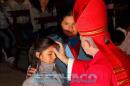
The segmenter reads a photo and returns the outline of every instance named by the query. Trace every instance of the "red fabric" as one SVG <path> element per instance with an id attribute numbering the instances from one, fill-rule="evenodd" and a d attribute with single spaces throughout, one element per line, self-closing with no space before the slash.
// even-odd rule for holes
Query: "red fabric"
<path id="1" fill-rule="evenodd" d="M 105 2 L 104 4 L 103 0 L 77 0 L 77 1 L 74 7 L 74 17 L 76 21 L 76 27 L 80 33 L 82 30 L 82 32 L 86 32 L 95 30 L 101 27 L 107 26 L 107 16 Z"/>
<path id="2" fill-rule="evenodd" d="M 79 41 L 75 47 L 72 47 L 70 44 L 69 47 L 75 59 L 79 59 L 78 58 L 80 47 L 81 42 Z"/>
<path id="3" fill-rule="evenodd" d="M 70 86 L 117 86 L 116 84 L 117 82 L 115 77 L 113 73 L 112 72 L 112 68 L 110 64 L 108 62 L 104 57 L 101 52 L 98 52 L 92 61 L 85 61 L 75 60 L 73 65 L 72 74 Z M 84 77 L 82 77 L 84 73 L 85 75 L 86 73 L 86 77 L 84 74 Z M 76 74 L 79 78 L 75 77 Z M 92 75 L 93 73 L 93 77 L 89 77 Z"/>
<path id="4" fill-rule="evenodd" d="M 73 13 L 75 21 L 77 21 L 77 19 L 80 15 L 90 0 L 76 0 L 76 4 L 74 6 L 74 12 Z"/>
<path id="5" fill-rule="evenodd" d="M 124 79 L 129 79 L 130 82 L 130 79 L 130 64 L 129 66 L 130 60 L 128 60 L 129 57 L 125 54 L 112 43 L 109 36 L 108 32 L 104 31 L 104 32 L 95 35 L 90 36 L 93 40 L 99 49 L 101 54 L 104 59 L 103 58 L 101 62 L 100 60 L 95 60 L 95 64 L 97 62 L 96 66 L 97 65 L 100 65 L 98 69 L 98 67 L 96 68 L 91 65 L 91 68 L 93 69 L 97 69 L 101 72 L 100 70 L 105 71 L 105 69 L 102 70 L 100 67 L 101 65 L 105 65 L 112 73 L 113 71 L 114 75 L 112 75 L 116 77 L 115 83 L 114 81 L 115 85 L 114 86 L 117 86 L 116 80 L 119 81 L 118 82 Z M 107 25 L 107 16 L 105 4 L 103 1 L 103 0 L 77 0 L 75 5 L 74 8 L 74 17 L 76 21 L 76 28 L 78 29 L 79 33 L 84 32 L 88 32 L 95 31 L 99 29 L 106 29 Z M 77 69 L 79 62 L 75 62 L 73 68 L 72 73 L 76 72 L 77 73 L 91 71 L 86 68 L 82 65 L 84 67 L 82 69 L 81 65 L 77 71 Z M 115 69 L 117 68 L 122 68 L 126 70 L 121 72 L 117 73 L 114 73 Z M 129 81 L 126 85 L 126 83 L 123 83 L 119 86 L 130 86 L 130 83 Z M 99 81 L 100 85 L 98 85 L 99 86 L 113 86 L 112 85 L 108 85 L 104 84 L 104 85 Z M 71 86 L 86 86 L 84 85 L 75 85 L 71 84 Z M 110 43 L 105 43 L 105 37 L 109 42 Z M 101 63 L 106 59 L 107 61 L 105 63 Z M 97 85 L 86 85 L 89 86 L 97 86 Z M 96 70 L 92 70 L 92 72 L 95 72 L 96 74 Z M 108 62 L 111 66 L 107 66 Z M 99 73 L 99 75 L 103 75 L 105 74 Z M 100 80 L 104 80 L 103 79 L 104 78 L 100 79 Z M 87 34 L 86 37 L 88 36 Z M 95 58 L 94 56 L 94 58 L 93 61 Z M 112 66 L 112 71 L 111 69 Z M 81 1 L 81 3 L 79 2 Z M 82 62 L 80 63 L 82 64 Z M 78 14 L 75 14 L 76 13 Z M 80 69 L 82 70 L 79 70 Z M 84 70 L 86 71 L 83 71 Z"/>
<path id="6" fill-rule="evenodd" d="M 115 73 L 116 79 L 119 81 L 124 79 L 127 78 L 130 80 L 130 64 L 129 66 L 130 60 L 128 59 L 129 57 L 125 54 L 118 48 L 113 44 L 109 38 L 109 37 L 108 33 L 104 33 L 104 35 L 100 35 L 100 36 L 93 37 L 93 39 L 100 51 L 105 57 L 103 57 L 107 59 L 105 60 L 108 60 L 111 65 L 113 69 L 118 68 L 123 68 L 126 70 L 118 73 Z M 107 37 L 110 42 L 109 44 L 105 44 L 104 40 L 104 36 L 106 39 Z M 119 86 L 126 86 L 122 84 L 122 85 Z M 130 81 L 129 84 L 130 86 Z M 114 73 L 114 70 L 113 71 Z"/>

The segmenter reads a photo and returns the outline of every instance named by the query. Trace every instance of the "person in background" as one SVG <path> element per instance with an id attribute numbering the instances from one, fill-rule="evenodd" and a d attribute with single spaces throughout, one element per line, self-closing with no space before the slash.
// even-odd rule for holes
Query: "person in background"
<path id="1" fill-rule="evenodd" d="M 12 64 L 15 58 L 14 59 L 14 55 L 13 52 L 16 41 L 15 37 L 12 30 L 11 29 L 10 25 L 11 27 L 11 25 L 8 18 L 7 11 L 5 8 L 7 7 L 6 2 L 6 0 L 0 0 L 0 43 L 1 49 L 0 47 L 1 53 L 1 57 L 3 57 L 5 61 L 6 61 Z"/>
<path id="2" fill-rule="evenodd" d="M 31 11 L 30 9 L 31 13 L 32 20 L 34 31 L 35 32 L 36 32 L 40 30 L 42 29 L 40 28 L 45 29 L 46 29 L 52 26 L 57 26 L 57 23 L 55 22 L 50 22 L 48 23 L 47 21 L 46 25 L 45 23 L 43 28 L 41 25 L 41 23 L 40 25 L 38 21 L 40 20 L 37 20 L 43 17 L 57 16 L 57 14 L 56 9 L 54 4 L 54 0 L 29 0 L 29 1 L 31 4 Z"/>
<path id="3" fill-rule="evenodd" d="M 7 7 L 6 8 L 7 13 L 8 11 L 9 19 L 10 23 L 13 24 L 13 22 L 14 24 L 13 19 L 10 15 L 11 15 L 9 11 L 15 11 L 26 10 L 30 10 L 31 5 L 28 0 L 7 0 L 6 3 Z M 19 16 L 16 21 L 18 24 L 24 24 L 28 22 L 29 20 L 29 18 L 25 16 Z M 29 14 L 29 16 L 30 16 L 30 15 Z"/>

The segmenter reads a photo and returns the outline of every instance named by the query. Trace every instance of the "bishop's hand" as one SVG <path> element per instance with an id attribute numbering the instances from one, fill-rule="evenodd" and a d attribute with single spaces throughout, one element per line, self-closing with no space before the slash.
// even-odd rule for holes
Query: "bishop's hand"
<path id="1" fill-rule="evenodd" d="M 65 54 L 65 50 L 62 44 L 63 43 L 61 43 L 57 41 L 55 42 L 58 44 L 59 48 L 57 49 L 58 48 L 54 48 L 54 51 L 56 55 L 61 61 L 67 65 L 68 63 L 68 59 Z"/>

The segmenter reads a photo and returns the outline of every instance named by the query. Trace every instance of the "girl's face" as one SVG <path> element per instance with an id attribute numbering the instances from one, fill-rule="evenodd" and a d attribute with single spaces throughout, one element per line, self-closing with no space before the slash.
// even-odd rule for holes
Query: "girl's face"
<path id="1" fill-rule="evenodd" d="M 44 50 L 41 52 L 36 52 L 36 57 L 39 59 L 41 59 L 39 60 L 48 64 L 54 63 L 56 58 L 55 54 L 53 50 L 54 46 L 50 46 L 50 47 L 45 50 Z"/>
<path id="2" fill-rule="evenodd" d="M 78 32 L 77 31 L 75 28 L 75 22 L 73 16 L 66 16 L 65 18 L 64 16 L 63 22 L 62 20 L 61 24 L 64 34 L 70 37 L 76 36 Z"/>

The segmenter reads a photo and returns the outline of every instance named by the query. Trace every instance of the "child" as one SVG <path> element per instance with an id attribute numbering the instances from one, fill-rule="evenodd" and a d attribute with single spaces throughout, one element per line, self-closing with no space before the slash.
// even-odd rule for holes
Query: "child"
<path id="1" fill-rule="evenodd" d="M 37 41 L 36 39 L 32 46 L 29 53 L 32 58 L 32 65 L 30 66 L 35 66 L 36 70 L 37 70 L 36 73 L 35 73 L 30 77 L 25 80 L 22 86 L 64 86 L 65 82 L 64 83 L 63 77 L 58 70 L 55 64 L 56 57 L 54 52 L 53 50 L 55 46 L 56 48 L 56 43 L 54 41 L 47 37 L 40 37 L 42 38 L 37 38 Z"/>

